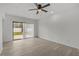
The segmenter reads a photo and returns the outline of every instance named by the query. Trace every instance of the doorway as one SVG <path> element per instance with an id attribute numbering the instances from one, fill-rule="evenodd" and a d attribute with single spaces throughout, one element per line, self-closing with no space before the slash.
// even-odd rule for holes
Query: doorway
<path id="1" fill-rule="evenodd" d="M 13 35 L 12 33 L 13 37 L 13 40 L 26 39 L 27 38 L 34 37 L 34 24 L 30 24 L 21 22 L 17 22 L 13 21 Z"/>

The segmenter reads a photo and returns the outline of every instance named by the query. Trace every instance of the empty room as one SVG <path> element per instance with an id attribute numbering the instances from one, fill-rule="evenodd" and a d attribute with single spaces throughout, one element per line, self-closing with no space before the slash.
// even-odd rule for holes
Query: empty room
<path id="1" fill-rule="evenodd" d="M 0 56 L 79 56 L 79 3 L 0 3 Z"/>

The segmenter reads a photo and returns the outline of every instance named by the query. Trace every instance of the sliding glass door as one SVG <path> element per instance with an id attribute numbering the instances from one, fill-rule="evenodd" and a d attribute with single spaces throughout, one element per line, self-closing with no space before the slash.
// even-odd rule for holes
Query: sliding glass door
<path id="1" fill-rule="evenodd" d="M 14 40 L 19 39 L 24 39 L 32 37 L 34 37 L 34 24 L 29 24 L 21 22 L 13 22 L 13 38 Z"/>
<path id="2" fill-rule="evenodd" d="M 21 22 L 13 22 L 13 38 L 14 40 L 19 39 L 23 39 L 23 23 Z"/>
<path id="3" fill-rule="evenodd" d="M 24 38 L 34 37 L 34 24 L 29 24 L 25 23 L 23 24 L 23 28 L 24 32 L 23 30 L 24 36 Z"/>

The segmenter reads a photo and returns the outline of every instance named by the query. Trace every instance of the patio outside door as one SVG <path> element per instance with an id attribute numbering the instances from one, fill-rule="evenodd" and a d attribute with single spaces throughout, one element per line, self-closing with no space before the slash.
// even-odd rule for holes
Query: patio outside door
<path id="1" fill-rule="evenodd" d="M 34 24 L 29 24 L 21 22 L 13 22 L 13 39 L 15 40 L 20 39 L 24 39 L 32 37 L 34 37 Z"/>
<path id="2" fill-rule="evenodd" d="M 14 40 L 19 39 L 23 39 L 23 23 L 21 22 L 13 22 L 13 38 Z"/>

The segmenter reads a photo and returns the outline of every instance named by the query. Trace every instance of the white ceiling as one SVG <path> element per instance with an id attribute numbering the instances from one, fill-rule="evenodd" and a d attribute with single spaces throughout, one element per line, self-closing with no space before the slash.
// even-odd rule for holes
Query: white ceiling
<path id="1" fill-rule="evenodd" d="M 65 11 L 70 9 L 70 8 L 75 6 L 75 7 L 79 5 L 79 4 L 67 3 L 53 3 L 49 6 L 50 7 L 44 8 L 50 12 L 44 13 L 45 12 L 40 12 L 40 14 L 36 15 L 36 11 L 29 11 L 27 10 L 37 7 L 32 3 L 8 3 L 10 4 L 6 3 L 1 3 L 0 6 L 0 12 L 4 13 L 4 14 L 8 13 L 6 14 L 12 14 L 13 15 L 26 17 L 36 19 L 40 19 L 44 17 L 45 17 L 49 16 L 47 17 L 51 16 L 56 13 L 60 13 L 65 12 Z M 53 14 L 53 12 L 54 12 L 54 13 Z"/>

